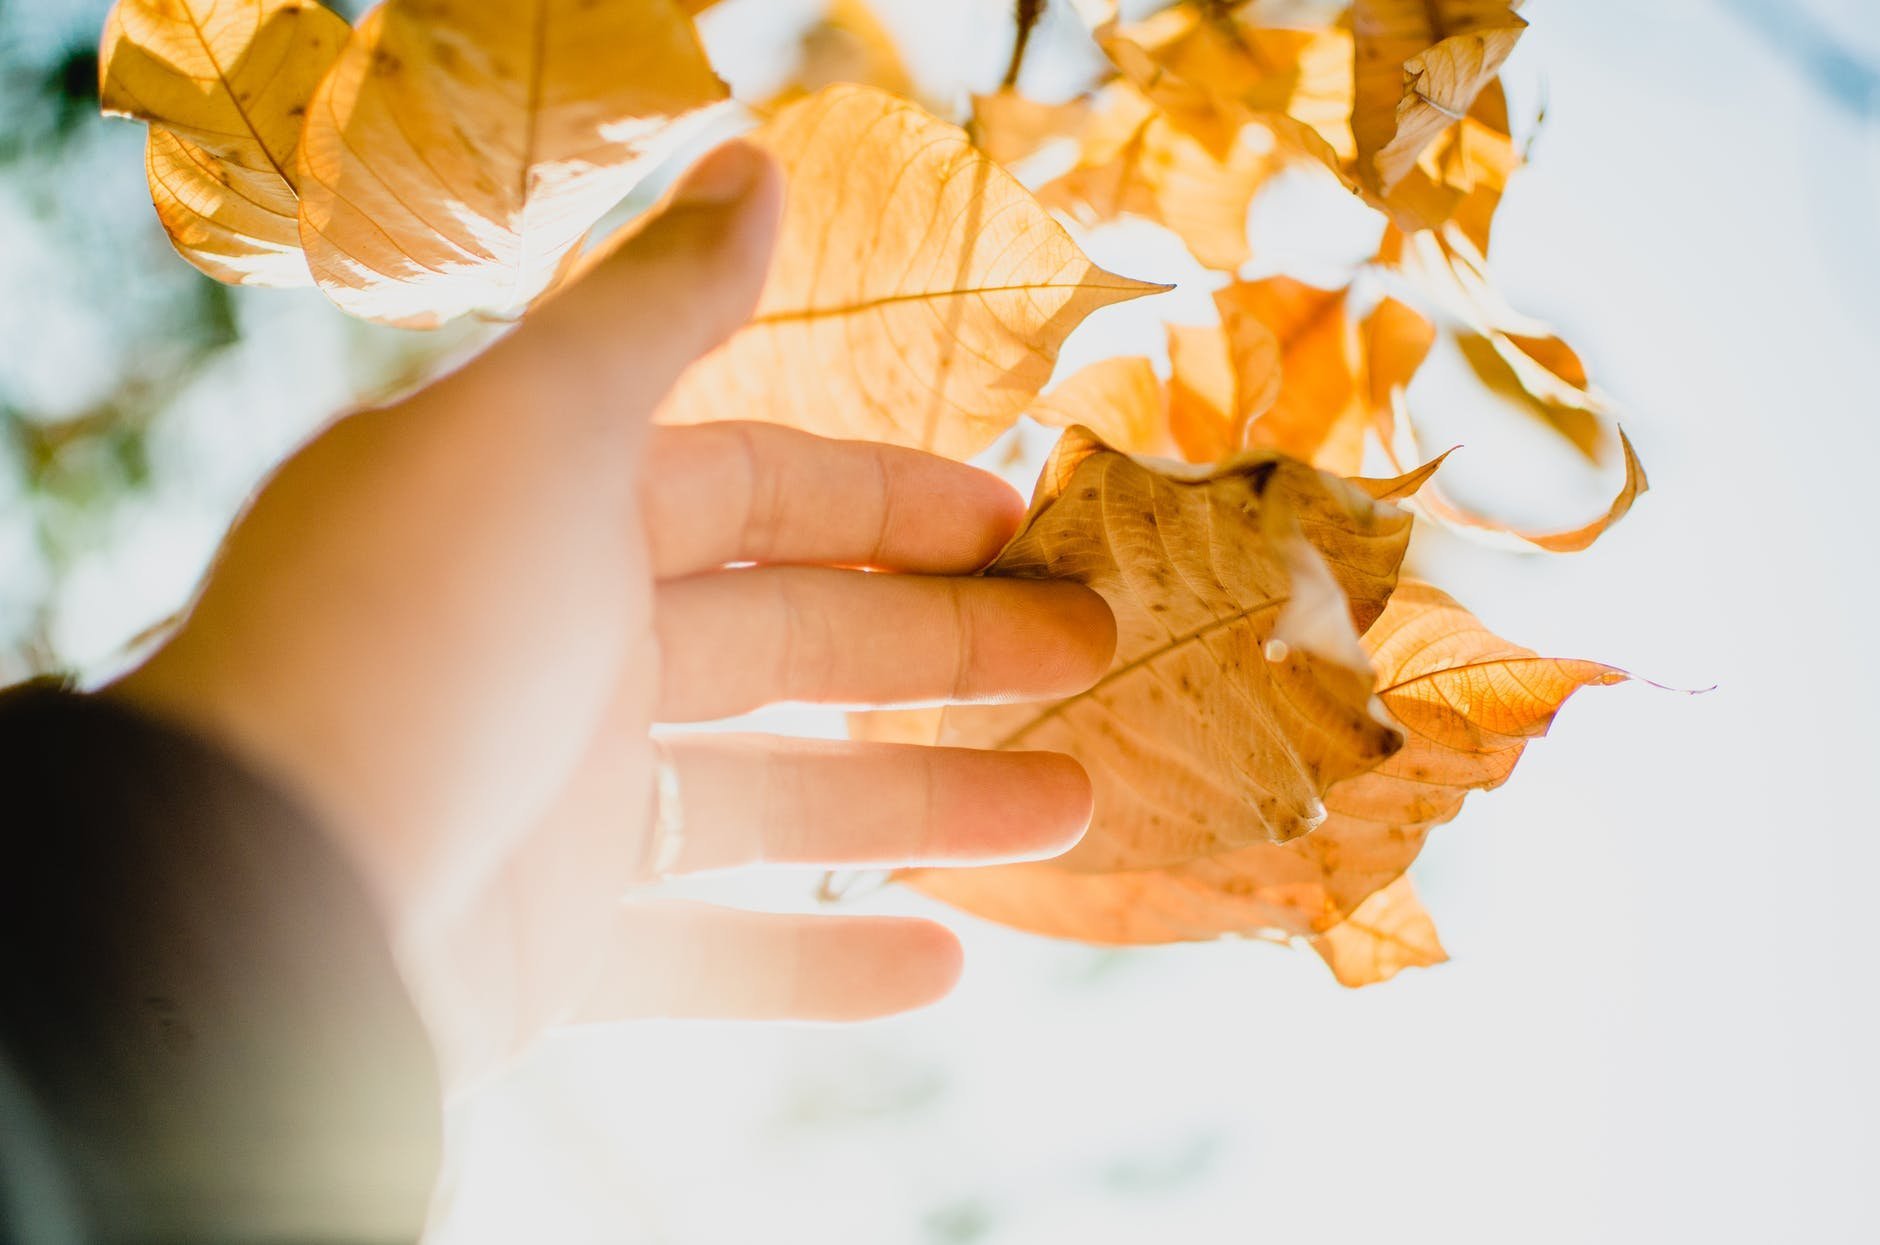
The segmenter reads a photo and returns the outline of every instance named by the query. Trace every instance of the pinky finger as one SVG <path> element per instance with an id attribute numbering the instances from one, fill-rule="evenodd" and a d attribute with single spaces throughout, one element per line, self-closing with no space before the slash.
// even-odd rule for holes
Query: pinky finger
<path id="1" fill-rule="evenodd" d="M 933 1003 L 952 990 L 961 970 L 961 945 L 948 929 L 930 921 L 895 917 L 768 914 L 687 902 L 659 901 L 627 904 L 619 911 L 613 955 L 575 1021 L 593 1023 L 652 1018 L 775 1020 L 842 1022 L 889 1016 Z"/>

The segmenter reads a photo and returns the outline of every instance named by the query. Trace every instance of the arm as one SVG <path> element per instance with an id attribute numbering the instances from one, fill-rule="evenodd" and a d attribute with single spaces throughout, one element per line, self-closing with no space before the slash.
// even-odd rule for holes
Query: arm
<path id="1" fill-rule="evenodd" d="M 424 1030 L 403 989 L 359 879 L 302 812 L 211 746 L 106 700 L 35 684 L 0 694 L 0 853 L 0 1090 L 6 1240 L 414 1241 L 420 1233 L 440 1151 L 439 1081 Z"/>

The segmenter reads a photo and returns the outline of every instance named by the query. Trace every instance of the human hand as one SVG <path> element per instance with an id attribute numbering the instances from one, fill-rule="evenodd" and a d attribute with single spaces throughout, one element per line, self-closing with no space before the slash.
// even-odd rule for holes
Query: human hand
<path id="1" fill-rule="evenodd" d="M 649 429 L 650 415 L 685 366 L 744 322 L 760 290 L 781 202 L 775 166 L 737 142 L 706 156 L 657 215 L 597 268 L 477 360 L 405 401 L 342 419 L 282 466 L 235 527 L 184 624 L 113 692 L 219 740 L 304 799 L 371 887 L 450 1079 L 459 1083 L 555 1023 L 660 1015 L 857 1019 L 920 1005 L 946 992 L 958 972 L 958 944 L 942 926 L 909 918 L 764 916 L 697 905 L 621 901 L 655 872 L 658 768 L 651 723 L 721 718 L 781 699 L 862 704 L 1061 697 L 1090 685 L 1110 659 L 1115 628 L 1101 599 L 1077 585 L 971 578 L 1015 529 L 1023 503 L 996 477 L 920 453 L 749 424 Z M 666 811 L 684 810 L 673 874 L 766 862 L 834 866 L 977 862 L 1052 855 L 1073 843 L 1090 815 L 1089 783 L 1074 761 L 1058 756 L 702 734 L 669 739 Z"/>

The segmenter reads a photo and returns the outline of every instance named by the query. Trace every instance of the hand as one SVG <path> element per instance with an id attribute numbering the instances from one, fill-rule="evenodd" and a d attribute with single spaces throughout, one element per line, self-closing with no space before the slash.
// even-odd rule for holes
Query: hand
<path id="1" fill-rule="evenodd" d="M 651 413 L 682 370 L 747 319 L 761 287 L 781 201 L 777 170 L 755 148 L 733 142 L 701 160 L 664 208 L 588 276 L 475 361 L 405 401 L 342 419 L 281 467 L 234 529 L 184 624 L 116 693 L 215 738 L 301 796 L 372 889 L 450 1079 L 459 1083 L 554 1023 L 659 1015 L 856 1019 L 915 1007 L 946 993 L 958 973 L 958 944 L 942 926 L 913 919 L 760 915 L 686 904 L 621 901 L 652 872 L 657 775 L 651 723 L 719 718 L 779 700 L 861 703 L 1060 697 L 1089 686 L 1109 662 L 1115 627 L 1101 599 L 1077 585 L 968 578 L 1010 537 L 1023 503 L 995 476 L 915 452 L 749 424 L 649 429 Z M 771 862 L 836 866 L 975 862 L 1046 856 L 1068 848 L 1090 816 L 1089 781 L 1065 756 L 710 735 L 675 737 L 667 745 L 684 825 L 673 873 Z"/>

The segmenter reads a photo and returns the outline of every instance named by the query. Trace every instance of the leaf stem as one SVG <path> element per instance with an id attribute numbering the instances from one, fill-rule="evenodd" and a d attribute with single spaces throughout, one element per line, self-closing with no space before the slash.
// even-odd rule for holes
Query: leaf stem
<path id="1" fill-rule="evenodd" d="M 1016 86 L 1032 33 L 1042 16 L 1045 6 L 1045 0 L 1016 0 L 1014 9 L 1015 39 L 1011 55 L 1000 85 L 1000 90 L 1013 90 Z"/>

